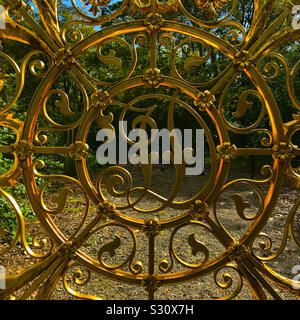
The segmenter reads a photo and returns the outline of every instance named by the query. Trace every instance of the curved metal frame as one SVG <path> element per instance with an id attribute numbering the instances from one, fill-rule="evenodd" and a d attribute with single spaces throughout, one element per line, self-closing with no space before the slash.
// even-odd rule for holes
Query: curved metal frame
<path id="1" fill-rule="evenodd" d="M 258 238 L 266 237 L 268 244 L 262 247 L 267 253 L 271 246 L 272 240 L 261 233 L 270 218 L 282 189 L 284 179 L 290 179 L 298 188 L 300 184 L 299 171 L 292 167 L 292 159 L 300 155 L 300 149 L 291 142 L 295 134 L 300 128 L 300 104 L 295 94 L 294 85 L 295 74 L 299 69 L 299 60 L 291 71 L 285 58 L 271 50 L 284 43 L 300 40 L 300 31 L 288 26 L 276 31 L 289 16 L 294 4 L 288 1 L 271 25 L 266 24 L 276 2 L 272 0 L 254 0 L 253 22 L 248 32 L 239 24 L 229 19 L 237 6 L 238 0 L 195 1 L 200 12 L 206 12 L 210 20 L 202 20 L 189 14 L 181 0 L 169 0 L 166 4 L 155 1 L 124 0 L 115 12 L 106 17 L 100 15 L 100 8 L 111 1 L 83 1 L 92 14 L 86 14 L 72 1 L 73 6 L 82 20 L 69 21 L 60 31 L 55 0 L 33 0 L 43 21 L 46 31 L 35 22 L 30 13 L 30 7 L 20 0 L 7 0 L 7 28 L 0 31 L 1 38 L 17 40 L 32 46 L 34 50 L 25 56 L 20 66 L 4 53 L 0 52 L 2 59 L 15 70 L 17 82 L 14 95 L 9 103 L 0 110 L 0 126 L 12 128 L 16 133 L 16 142 L 9 146 L 0 146 L 0 152 L 14 154 L 15 162 L 13 168 L 0 177 L 1 194 L 15 210 L 18 228 L 15 239 L 1 255 L 12 249 L 20 238 L 28 253 L 41 261 L 19 274 L 8 276 L 6 290 L 0 291 L 2 299 L 14 299 L 18 291 L 33 281 L 18 298 L 26 299 L 43 283 L 36 299 L 50 299 L 58 281 L 62 278 L 65 289 L 72 295 L 81 299 L 99 299 L 90 295 L 84 295 L 71 289 L 66 279 L 69 270 L 78 267 L 72 280 L 78 285 L 86 285 L 92 271 L 115 280 L 143 286 L 152 300 L 159 287 L 188 281 L 213 273 L 216 284 L 223 289 L 231 288 L 233 278 L 227 273 L 223 273 L 224 284 L 218 280 L 218 275 L 227 268 L 237 273 L 239 280 L 237 288 L 222 299 L 230 299 L 239 295 L 245 279 L 256 299 L 267 299 L 264 289 L 275 298 L 280 298 L 267 279 L 298 297 L 300 290 L 295 288 L 299 283 L 281 276 L 267 266 L 265 262 L 277 258 L 283 251 L 289 234 L 299 248 L 294 232 L 294 221 L 300 202 L 296 201 L 286 221 L 282 244 L 278 252 L 266 258 L 255 255 L 253 245 Z M 112 128 L 113 114 L 103 115 L 103 111 L 111 105 L 120 105 L 123 109 L 123 118 L 128 110 L 138 110 L 133 105 L 140 99 L 166 99 L 170 101 L 168 124 L 170 130 L 174 122 L 172 109 L 176 103 L 186 109 L 204 129 L 210 147 L 211 163 L 211 174 L 204 188 L 188 201 L 175 202 L 181 184 L 185 166 L 176 165 L 176 182 L 168 199 L 150 190 L 151 167 L 141 164 L 146 187 L 133 188 L 131 174 L 120 166 L 108 167 L 94 186 L 85 165 L 88 151 L 87 137 L 91 124 L 98 118 L 102 128 Z M 253 190 L 259 200 L 259 208 L 254 216 L 248 218 L 244 212 L 247 204 L 240 195 L 235 195 L 237 211 L 241 219 L 252 223 L 241 239 L 235 239 L 219 220 L 216 204 L 220 195 L 235 184 L 242 184 Z M 199 42 L 207 51 L 206 57 L 195 54 L 186 62 L 186 66 L 199 66 L 208 61 L 212 48 L 227 56 L 232 61 L 220 75 L 205 83 L 192 83 L 186 80 L 177 69 L 175 60 L 178 50 L 189 42 Z M 51 217 L 63 211 L 69 192 L 65 187 L 60 190 L 56 209 L 49 209 L 44 201 L 47 186 L 55 180 L 79 188 L 86 202 L 83 220 L 72 236 L 65 236 Z M 77 58 L 91 47 L 97 47 L 97 56 L 102 63 L 118 67 L 122 62 L 114 53 L 104 56 L 101 51 L 102 46 L 115 40 L 129 49 L 132 66 L 124 79 L 111 83 L 94 78 L 78 63 Z M 256 122 L 247 128 L 236 127 L 226 120 L 223 113 L 224 98 L 233 81 L 243 73 L 250 79 L 256 89 L 249 89 L 240 96 L 235 114 L 237 118 L 246 114 L 250 104 L 247 99 L 252 94 L 261 101 L 261 113 Z M 114 226 L 125 230 L 133 240 L 133 247 L 124 262 L 114 265 L 106 264 L 102 253 L 113 253 L 122 243 L 119 237 L 100 248 L 97 261 L 79 249 L 94 233 Z M 67 72 L 75 81 L 83 97 L 84 103 L 82 117 L 70 126 L 56 123 L 47 112 L 47 100 L 53 95 L 60 95 L 59 107 L 64 116 L 72 115 L 67 94 L 61 90 L 51 89 L 62 72 Z M 189 244 L 195 254 L 202 253 L 205 257 L 200 263 L 192 264 L 180 258 L 172 244 L 176 233 L 187 226 L 202 227 L 224 246 L 224 252 L 215 259 L 210 259 L 207 247 L 193 236 L 189 236 Z M 22 175 L 31 205 L 45 231 L 33 237 L 33 248 L 27 243 L 23 215 L 16 201 L 5 189 L 14 185 L 16 179 Z M 273 165 L 262 168 L 266 180 L 239 179 L 226 183 L 232 158 L 246 155 L 262 155 L 273 157 Z M 268 63 L 261 71 L 261 62 L 268 57 L 276 59 L 285 67 L 289 97 L 298 111 L 291 122 L 284 124 L 276 101 L 267 82 L 277 77 L 280 66 L 275 62 Z M 42 174 L 43 162 L 35 158 L 34 154 L 66 154 L 75 161 L 78 179 L 67 176 Z M 22 92 L 28 65 L 32 74 L 41 78 L 23 122 L 14 118 L 9 112 Z M 112 21 L 129 7 L 132 12 L 140 12 L 146 18 L 102 28 L 86 38 L 75 27 L 80 24 L 98 27 L 108 21 Z M 229 131 L 239 134 L 265 133 L 261 148 L 240 148 L 230 143 Z M 68 147 L 46 146 L 47 138 L 42 132 L 64 132 L 77 128 L 76 140 Z M 136 47 L 141 39 L 150 43 L 150 67 L 142 74 L 133 77 L 138 57 Z M 155 266 L 155 241 L 163 230 L 172 230 L 169 245 L 169 261 L 164 260 Z M 131 218 L 125 213 L 129 208 L 140 213 L 154 214 L 169 207 L 183 212 L 178 216 L 167 220 Z M 156 51 L 158 43 L 171 47 L 171 71 L 169 75 L 162 74 L 157 65 Z M 149 259 L 146 271 L 141 261 L 135 261 L 137 246 L 136 230 L 142 231 L 148 239 Z M 128 103 L 118 101 L 118 94 L 140 86 L 154 89 L 152 93 L 138 98 Z M 127 198 L 127 206 L 117 206 L 107 200 L 102 191 L 102 176 L 112 174 L 106 185 L 112 196 Z M 179 11 L 197 27 L 165 19 L 164 12 Z M 201 116 L 203 112 L 207 113 L 217 129 L 220 145 L 216 146 L 209 130 Z M 146 210 L 137 206 L 145 195 L 150 195 L 162 205 L 153 209 Z M 165 87 L 171 88 L 193 100 L 193 107 L 177 96 L 170 97 L 157 91 Z M 10 12 L 30 23 L 33 32 L 11 21 Z M 204 29 L 215 29 L 223 27 L 231 28 L 223 40 Z M 121 195 L 115 191 L 115 184 L 124 182 L 122 175 L 128 179 L 129 185 Z M 156 124 L 150 112 L 139 120 L 141 125 Z M 32 57 L 39 54 L 48 57 L 48 68 L 44 71 L 45 63 L 37 59 L 31 62 Z M 259 127 L 266 114 L 270 118 L 271 130 Z M 43 117 L 49 127 L 37 128 L 38 117 Z M 130 195 L 137 190 L 142 191 L 142 196 L 133 202 Z M 186 271 L 172 272 L 175 262 L 184 267 Z M 96 206 L 93 219 L 86 224 L 92 205 Z M 177 44 L 173 34 L 183 34 L 186 38 Z M 218 21 L 218 13 L 228 7 L 228 14 Z M 131 44 L 119 36 L 132 35 L 133 40 Z M 35 178 L 45 179 L 41 188 L 36 185 Z M 263 195 L 260 188 L 269 185 L 267 195 Z M 8 75 L 0 74 L 0 78 L 4 85 Z M 83 276 L 82 267 L 89 276 L 84 280 L 80 280 Z M 272 77 L 263 74 L 275 70 Z M 216 95 L 221 96 L 216 106 Z"/>

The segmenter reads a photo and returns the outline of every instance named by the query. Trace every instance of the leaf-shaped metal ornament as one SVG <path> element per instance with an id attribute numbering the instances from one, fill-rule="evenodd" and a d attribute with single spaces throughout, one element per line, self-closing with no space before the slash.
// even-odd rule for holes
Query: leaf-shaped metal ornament
<path id="1" fill-rule="evenodd" d="M 114 50 L 110 49 L 108 55 L 102 55 L 101 50 L 101 48 L 100 47 L 98 56 L 100 61 L 105 64 L 108 65 L 115 67 L 118 70 L 122 69 L 123 64 L 121 59 L 117 57 L 116 58 L 116 53 Z"/>
<path id="2" fill-rule="evenodd" d="M 238 103 L 237 110 L 231 114 L 236 118 L 240 118 L 245 115 L 245 113 L 249 110 L 253 108 L 253 102 L 249 102 L 247 99 L 247 97 L 251 94 L 257 95 L 258 93 L 257 91 L 253 90 L 247 90 L 240 95 Z"/>
<path id="3" fill-rule="evenodd" d="M 185 70 L 188 71 L 191 67 L 195 66 L 199 66 L 205 62 L 207 60 L 200 56 L 200 54 L 198 50 L 195 50 L 190 57 L 185 61 L 184 66 Z"/>
<path id="4" fill-rule="evenodd" d="M 64 116 L 68 117 L 72 117 L 74 114 L 74 113 L 70 108 L 69 98 L 67 94 L 65 92 L 61 91 L 59 92 L 60 98 L 60 100 L 56 100 L 55 102 L 55 106 L 59 109 Z"/>
<path id="5" fill-rule="evenodd" d="M 59 194 L 55 195 L 52 196 L 51 200 L 55 203 L 57 204 L 57 208 L 53 210 L 50 211 L 52 215 L 53 214 L 59 214 L 65 207 L 68 196 L 72 195 L 73 193 L 74 192 L 70 189 L 66 188 L 62 189 L 60 189 Z"/>
<path id="6" fill-rule="evenodd" d="M 112 258 L 113 257 L 116 255 L 116 250 L 120 247 L 121 243 L 120 237 L 116 236 L 115 235 L 115 239 L 101 247 L 99 251 L 98 252 L 98 260 L 102 266 L 109 268 L 109 266 L 104 263 L 102 257 L 103 253 L 108 252 Z"/>
<path id="7" fill-rule="evenodd" d="M 243 219 L 245 219 L 245 217 L 244 210 L 251 207 L 249 203 L 244 201 L 243 197 L 241 195 L 237 194 L 233 194 L 232 196 L 231 194 L 231 200 L 232 198 L 235 202 L 237 212 L 239 216 Z"/>
<path id="8" fill-rule="evenodd" d="M 204 255 L 204 263 L 208 260 L 209 256 L 209 252 L 206 246 L 201 242 L 197 240 L 196 241 L 195 234 L 191 234 L 188 239 L 188 243 L 192 249 L 192 255 L 197 256 L 198 253 L 203 253 Z"/>

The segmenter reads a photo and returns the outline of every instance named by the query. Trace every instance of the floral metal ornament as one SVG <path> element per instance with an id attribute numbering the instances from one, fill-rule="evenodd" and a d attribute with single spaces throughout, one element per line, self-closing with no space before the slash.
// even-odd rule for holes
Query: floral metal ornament
<path id="1" fill-rule="evenodd" d="M 54 63 L 59 67 L 61 67 L 68 68 L 70 63 L 74 62 L 71 50 L 64 48 L 62 48 L 55 54 L 54 59 Z"/>
<path id="2" fill-rule="evenodd" d="M 225 159 L 223 160 L 227 162 L 230 161 L 231 159 L 235 159 L 237 155 L 237 150 L 238 150 L 236 146 L 229 143 L 224 143 L 224 144 L 217 147 L 217 150 L 219 159 Z"/>
<path id="3" fill-rule="evenodd" d="M 206 91 L 200 93 L 195 101 L 195 105 L 200 108 L 198 109 L 201 111 L 205 111 L 213 107 L 213 104 L 216 100 L 215 96 L 208 90 L 204 90 Z"/>
<path id="4" fill-rule="evenodd" d="M 145 24 L 148 28 L 150 32 L 158 32 L 163 26 L 165 21 L 163 17 L 160 14 L 156 13 L 150 13 L 146 18 L 144 22 Z"/>
<path id="5" fill-rule="evenodd" d="M 155 69 L 148 69 L 143 76 L 143 79 L 146 84 L 150 87 L 158 88 L 161 84 L 164 78 L 161 72 L 158 68 L 153 68 Z"/>
<path id="6" fill-rule="evenodd" d="M 75 143 L 70 146 L 70 150 L 69 153 L 70 157 L 74 159 L 75 160 L 80 160 L 87 157 L 88 153 L 89 146 L 83 142 L 77 141 Z"/>
<path id="7" fill-rule="evenodd" d="M 246 246 L 245 245 L 241 245 L 237 243 L 234 244 L 228 248 L 228 255 L 230 260 L 233 261 L 241 262 L 242 261 L 249 255 L 249 252 Z"/>
<path id="8" fill-rule="evenodd" d="M 100 10 L 98 9 L 101 7 L 109 5 L 109 2 L 110 4 L 111 0 L 80 0 L 83 2 L 84 6 L 91 6 L 89 10 L 94 16 L 96 16 Z"/>
<path id="9" fill-rule="evenodd" d="M 218 16 L 218 15 L 217 11 L 225 7 L 230 1 L 231 0 L 195 0 L 195 2 L 199 8 L 206 10 L 208 14 L 209 18 L 214 18 Z"/>
<path id="10" fill-rule="evenodd" d="M 30 157 L 32 157 L 34 153 L 33 148 L 33 144 L 28 144 L 26 140 L 22 140 L 12 145 L 12 148 L 15 153 L 20 160 L 25 160 Z"/>
<path id="11" fill-rule="evenodd" d="M 99 204 L 96 210 L 98 217 L 99 215 L 102 221 L 106 221 L 109 219 L 113 219 L 115 215 L 116 210 L 116 206 L 112 204 L 108 201 L 107 200 Z"/>
<path id="12" fill-rule="evenodd" d="M 207 203 L 204 203 L 200 200 L 196 200 L 194 204 L 191 205 L 190 209 L 192 213 L 191 214 L 192 218 L 196 220 L 205 220 L 209 215 L 208 207 Z"/>
<path id="13" fill-rule="evenodd" d="M 300 245 L 296 230 L 300 207 L 299 192 L 300 184 L 299 157 L 300 105 L 297 85 L 300 63 L 296 55 L 293 61 L 279 53 L 279 48 L 289 49 L 300 41 L 299 30 L 294 30 L 289 20 L 296 1 L 253 0 L 252 24 L 246 27 L 234 19 L 239 0 L 194 0 L 195 10 L 190 10 L 190 1 L 124 0 L 114 7 L 109 0 L 70 1 L 79 18 L 61 21 L 57 0 L 33 0 L 35 11 L 23 1 L 7 0 L 5 4 L 6 28 L 0 30 L 0 40 L 18 41 L 30 49 L 19 62 L 4 51 L 0 51 L 0 131 L 10 132 L 6 141 L 0 143 L 1 162 L 9 158 L 9 166 L 0 169 L 0 196 L 6 207 L 0 210 L 0 264 L 7 267 L 6 288 L 0 288 L 0 300 L 42 300 L 73 297 L 82 300 L 101 300 L 106 289 L 113 295 L 120 297 L 116 282 L 135 287 L 139 298 L 158 299 L 167 287 L 181 285 L 181 293 L 189 294 L 190 290 L 184 285 L 197 285 L 197 290 L 219 299 L 237 299 L 246 295 L 250 299 L 282 299 L 290 295 L 300 298 L 300 282 L 292 275 L 284 278 L 278 269 L 288 245 L 290 264 L 298 265 Z M 186 175 L 192 166 L 187 157 L 196 158 L 195 146 L 191 145 L 180 153 L 183 159 L 181 163 L 176 161 L 176 148 L 180 143 L 178 134 L 173 134 L 168 152 L 164 154 L 171 161 L 164 173 L 149 161 L 134 167 L 121 164 L 110 164 L 92 169 L 89 162 L 95 154 L 93 141 L 95 130 L 108 129 L 122 137 L 127 148 L 135 144 L 126 131 L 130 126 L 155 132 L 163 121 L 169 132 L 174 132 L 177 123 L 203 130 L 206 160 L 205 173 L 194 180 Z M 241 168 L 237 179 L 232 162 L 242 163 L 262 156 L 268 163 L 254 179 Z M 272 82 L 283 75 L 287 102 L 278 101 Z M 26 252 L 26 259 L 14 269 L 15 251 Z M 33 94 L 26 103 L 24 87 L 32 77 Z M 98 278 L 113 280 L 108 287 L 95 285 Z M 8 206 L 10 219 L 15 220 L 14 233 L 5 219 Z M 220 71 L 215 57 L 224 57 L 224 68 Z M 286 207 L 281 200 L 287 193 L 292 200 Z M 248 147 L 246 142 L 251 140 L 257 136 L 255 147 Z M 18 197 L 20 185 L 24 187 L 26 197 Z M 89 36 L 82 31 L 80 25 L 89 26 Z M 272 232 L 274 224 L 280 229 L 280 237 Z M 147 142 L 150 150 L 155 140 L 154 134 Z M 131 300 L 134 290 L 128 289 L 125 297 Z M 61 174 L 51 168 L 54 158 Z M 26 218 L 27 207 L 36 221 Z M 82 61 L 94 61 L 88 68 Z M 124 123 L 128 118 L 131 122 L 126 129 Z M 70 89 L 63 81 L 72 83 Z M 116 123 L 123 123 L 117 130 Z"/>
<path id="14" fill-rule="evenodd" d="M 161 227 L 158 219 L 152 219 L 154 220 L 146 219 L 145 221 L 142 229 L 144 233 L 145 233 L 147 237 L 154 237 L 158 236 L 160 231 L 161 231 Z"/>
<path id="15" fill-rule="evenodd" d="M 68 241 L 62 245 L 58 250 L 58 256 L 65 258 L 71 261 L 74 257 L 76 252 L 76 248 L 73 243 L 72 241 Z"/>
<path id="16" fill-rule="evenodd" d="M 159 288 L 162 285 L 158 278 L 158 276 L 154 274 L 154 275 L 147 274 L 142 281 L 142 287 L 144 287 L 146 291 L 150 294 L 154 294 Z"/>
<path id="17" fill-rule="evenodd" d="M 240 71 L 242 71 L 249 68 L 250 67 L 252 63 L 251 56 L 248 51 L 243 50 L 235 54 L 235 57 L 233 61 L 234 66 Z"/>
<path id="18" fill-rule="evenodd" d="M 273 155 L 274 159 L 278 159 L 279 161 L 284 162 L 286 161 L 292 156 L 293 150 L 292 146 L 284 142 L 281 142 L 280 145 L 274 145 L 272 149 L 273 151 Z"/>
<path id="19" fill-rule="evenodd" d="M 91 101 L 94 107 L 102 109 L 105 109 L 108 105 L 112 103 L 112 101 L 110 95 L 108 91 L 104 91 L 101 89 L 93 93 L 91 97 Z"/>

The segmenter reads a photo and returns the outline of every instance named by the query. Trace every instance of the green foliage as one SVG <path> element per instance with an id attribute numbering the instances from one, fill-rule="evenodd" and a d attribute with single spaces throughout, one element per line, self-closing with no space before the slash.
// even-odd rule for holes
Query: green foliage
<path id="1" fill-rule="evenodd" d="M 16 235 L 18 226 L 17 223 L 16 213 L 12 206 L 4 197 L 0 197 L 0 228 L 6 231 L 5 241 L 9 242 L 13 241 Z M 34 215 L 29 203 L 26 198 L 26 193 L 24 185 L 21 183 L 15 187 L 6 189 L 6 191 L 14 197 L 18 204 L 23 215 L 25 219 L 34 220 Z M 30 238 L 26 234 L 27 241 L 30 242 Z"/>
<path id="2" fill-rule="evenodd" d="M 193 41 L 179 50 L 175 58 L 175 64 L 181 75 L 190 82 L 201 82 L 210 80 L 222 72 L 230 63 L 229 58 L 214 49 L 206 63 L 200 66 L 194 66 L 185 71 L 184 61 L 197 51 L 204 58 L 208 51 L 203 44 L 199 42 Z M 96 47 L 91 48 L 80 55 L 78 61 L 94 78 L 109 82 L 121 80 L 130 70 L 131 57 L 127 46 L 119 41 L 104 43 L 102 50 L 102 55 L 108 55 L 110 50 L 114 50 L 117 57 L 122 60 L 122 68 L 117 69 L 100 62 L 97 56 Z M 74 114 L 67 118 L 59 109 L 56 103 L 61 97 L 54 94 L 49 100 L 46 108 L 48 113 L 55 122 L 64 125 L 76 122 L 82 116 L 84 101 L 84 96 L 79 85 L 67 72 L 63 72 L 55 82 L 53 87 L 66 93 L 69 98 L 70 109 Z M 244 127 L 254 123 L 258 119 L 261 109 L 260 101 L 254 97 L 249 97 L 249 101 L 253 103 L 253 108 L 240 118 L 235 118 L 232 113 L 236 110 L 239 97 L 244 91 L 255 87 L 246 76 L 242 76 L 233 82 L 224 102 L 224 116 L 233 126 Z M 297 111 L 289 98 L 285 83 L 286 79 L 285 69 L 279 63 L 280 68 L 278 76 L 268 83 L 277 101 L 284 122 L 291 121 L 291 115 Z M 18 119 L 25 120 L 30 103 L 36 89 L 41 80 L 27 71 L 24 89 L 18 101 L 9 112 L 14 113 Z M 51 174 L 65 174 L 76 176 L 76 170 L 73 160 L 67 156 L 57 155 L 35 155 L 39 159 L 44 160 L 46 165 L 42 173 Z M 14 210 L 4 199 L 0 198 L 0 225 L 11 231 L 11 240 L 16 230 L 16 222 Z M 28 46 L 11 40 L 4 40 L 2 43 L 4 52 L 10 56 L 20 65 L 25 55 L 32 49 Z M 233 20 L 241 23 L 247 31 L 251 25 L 253 1 L 239 0 L 238 9 L 233 14 Z M 3 63 L 3 58 L 0 62 L 0 69 L 10 76 L 4 88 L 0 93 L 0 109 L 14 93 L 16 76 L 13 69 Z M 45 146 L 67 146 L 75 141 L 77 131 L 74 129 L 67 132 L 47 132 L 48 140 Z M 96 135 L 99 127 L 94 123 L 91 127 L 88 137 L 90 151 L 87 161 L 88 170 L 97 171 L 100 166 L 96 161 L 95 154 L 97 148 Z M 170 74 L 171 68 L 170 60 L 171 46 L 159 44 L 157 51 L 157 64 L 163 74 Z M 265 136 L 259 133 L 252 135 L 231 135 L 232 141 L 240 147 L 261 147 L 261 140 Z M 141 75 L 149 66 L 149 45 L 146 41 L 145 46 L 137 45 L 138 63 L 132 76 Z M 298 41 L 278 49 L 277 52 L 285 56 L 291 68 L 300 60 L 300 45 Z M 176 106 L 175 114 L 177 127 L 182 129 L 188 126 L 192 129 L 199 126 L 182 107 Z M 19 186 L 8 190 L 18 201 L 25 216 L 31 218 L 32 212 L 25 199 L 25 189 L 20 183 Z M 158 128 L 166 128 L 169 101 L 161 101 L 152 115 L 157 123 Z M 64 1 L 59 1 L 58 10 L 60 17 L 60 28 L 69 20 L 78 18 L 75 10 L 67 6 Z M 127 103 L 132 99 L 143 94 L 151 92 L 151 90 L 140 87 L 125 91 L 117 97 L 120 101 Z M 0 145 L 8 145 L 15 142 L 15 133 L 10 129 L 1 127 L 0 132 Z M 0 174 L 7 172 L 13 165 L 14 160 L 12 156 L 0 154 Z M 193 1 L 182 0 L 189 13 L 199 18 L 203 18 L 201 13 Z M 140 13 L 128 15 L 126 11 L 115 20 L 120 23 L 143 17 Z M 168 12 L 165 17 L 194 25 L 183 16 L 174 12 Z M 85 38 L 94 33 L 94 28 L 86 25 L 78 25 L 79 30 Z M 111 106 L 108 111 L 114 114 L 114 125 L 116 128 L 121 111 L 120 106 Z M 209 127 L 214 137 L 218 137 L 215 126 L 206 114 L 200 114 Z M 229 31 L 228 26 L 208 31 L 224 39 L 225 35 Z M 108 15 L 118 7 L 116 3 L 110 6 L 101 8 L 101 15 Z M 300 99 L 299 70 L 295 78 L 295 94 Z M 38 121 L 39 128 L 49 127 L 49 123 L 40 115 Z M 160 88 L 159 92 L 170 96 L 174 95 L 174 89 Z M 48 65 L 47 58 L 42 55 L 36 55 L 31 59 L 40 59 L 46 63 L 45 71 Z M 260 126 L 266 128 L 270 127 L 269 119 L 267 115 Z M 177 44 L 186 36 L 172 33 Z M 133 35 L 125 35 L 121 37 L 132 45 Z M 143 103 L 143 107 L 150 107 L 157 102 L 150 100 Z M 110 21 L 102 25 L 99 29 L 108 27 L 116 22 Z M 33 13 L 39 24 L 40 20 L 37 13 Z M 133 116 L 128 115 L 128 122 L 133 121 Z M 220 15 L 225 16 L 228 11 L 223 10 Z M 280 8 L 282 1 L 278 1 L 276 5 Z M 22 25 L 26 26 L 26 22 L 22 21 Z M 267 58 L 264 63 L 270 62 Z"/>

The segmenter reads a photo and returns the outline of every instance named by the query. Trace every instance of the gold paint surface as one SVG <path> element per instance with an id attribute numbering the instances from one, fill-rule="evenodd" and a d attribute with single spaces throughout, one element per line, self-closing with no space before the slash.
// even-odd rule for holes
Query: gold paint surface
<path id="1" fill-rule="evenodd" d="M 289 235 L 299 249 L 300 245 L 294 232 L 295 218 L 300 202 L 296 201 L 287 217 L 282 243 L 276 253 L 267 257 L 256 255 L 253 250 L 254 242 L 261 237 L 266 241 L 260 246 L 265 252 L 272 247 L 272 240 L 262 232 L 271 217 L 281 192 L 284 179 L 288 180 L 294 188 L 300 189 L 300 169 L 293 166 L 293 159 L 300 156 L 299 146 L 295 145 L 294 137 L 300 130 L 300 103 L 295 93 L 295 75 L 299 72 L 300 60 L 291 68 L 285 58 L 273 50 L 284 44 L 300 40 L 300 32 L 286 23 L 292 9 L 292 1 L 287 1 L 272 22 L 268 25 L 276 0 L 254 0 L 252 23 L 248 31 L 239 23 L 229 19 L 237 9 L 238 0 L 194 0 L 196 7 L 206 18 L 194 17 L 185 7 L 182 0 L 123 0 L 119 8 L 107 16 L 101 16 L 101 8 L 109 5 L 110 1 L 81 0 L 88 13 L 71 1 L 74 9 L 82 20 L 69 21 L 60 29 L 56 0 L 33 0 L 43 24 L 43 28 L 34 20 L 30 6 L 19 0 L 7 0 L 6 29 L 0 30 L 0 37 L 21 42 L 33 47 L 19 65 L 4 52 L 0 52 L 1 59 L 14 70 L 16 79 L 15 92 L 5 106 L 0 108 L 0 126 L 15 132 L 15 143 L 0 145 L 0 153 L 13 155 L 15 165 L 0 177 L 0 196 L 6 199 L 15 212 L 17 229 L 14 239 L 0 255 L 10 252 L 20 240 L 28 254 L 39 261 L 19 273 L 7 276 L 6 289 L 0 289 L 0 299 L 13 299 L 19 290 L 25 289 L 18 299 L 27 299 L 37 289 L 36 299 L 50 299 L 60 280 L 68 294 L 79 299 L 99 300 L 101 298 L 75 291 L 67 279 L 72 270 L 72 283 L 84 288 L 93 273 L 118 281 L 137 285 L 144 289 L 151 300 L 162 286 L 181 284 L 211 274 L 218 289 L 225 290 L 232 288 L 232 277 L 228 270 L 236 274 L 238 283 L 232 292 L 220 298 L 225 300 L 236 298 L 244 286 L 248 285 L 255 299 L 267 299 L 266 291 L 274 298 L 281 298 L 268 281 L 296 296 L 300 296 L 299 282 L 281 276 L 266 265 L 284 251 Z M 151 189 L 153 165 L 140 165 L 144 186 L 135 188 L 132 173 L 120 165 L 107 167 L 101 173 L 95 185 L 87 166 L 89 151 L 87 136 L 94 122 L 102 129 L 113 128 L 114 114 L 109 111 L 111 105 L 118 105 L 122 110 L 119 120 L 124 120 L 128 111 L 135 114 L 134 127 L 157 129 L 157 124 L 154 117 L 157 105 L 142 110 L 135 105 L 146 99 L 168 102 L 168 130 L 175 129 L 174 114 L 178 106 L 188 112 L 204 130 L 210 153 L 210 174 L 205 185 L 189 199 L 179 201 L 177 197 L 184 180 L 185 165 L 174 164 L 176 176 L 170 194 L 166 196 Z M 241 238 L 234 237 L 218 218 L 216 202 L 223 192 L 239 184 L 246 186 L 258 197 L 259 208 L 251 217 L 244 212 L 252 205 L 241 194 L 235 193 L 230 197 L 239 218 L 251 224 Z M 195 51 L 182 63 L 183 74 L 210 61 L 214 51 L 228 57 L 230 64 L 218 75 L 205 83 L 195 83 L 185 79 L 176 62 L 183 47 L 191 42 L 200 43 L 208 54 Z M 242 75 L 250 79 L 252 86 L 241 93 L 232 115 L 239 120 L 254 108 L 252 96 L 261 103 L 261 111 L 257 120 L 247 127 L 241 128 L 229 122 L 224 116 L 223 103 L 227 92 L 235 79 Z M 111 48 L 106 54 L 104 47 L 112 41 L 129 52 L 130 67 L 126 75 L 113 82 L 97 78 L 79 62 L 81 55 L 93 47 L 101 64 L 118 72 L 126 67 L 121 55 Z M 262 167 L 264 180 L 245 179 L 227 180 L 233 160 L 240 156 L 268 156 L 273 165 Z M 82 112 L 73 123 L 61 124 L 52 118 L 48 110 L 49 101 L 55 97 L 54 109 L 68 119 L 75 116 L 68 94 L 54 86 L 57 78 L 66 74 L 73 79 L 82 97 Z M 185 245 L 194 257 L 201 256 L 198 262 L 186 261 L 175 248 L 176 235 L 188 227 L 200 228 L 219 242 L 225 250 L 215 258 L 203 241 L 191 233 Z M 16 186 L 22 176 L 31 207 L 44 230 L 33 236 L 31 245 L 27 240 L 23 213 L 18 203 L 7 190 Z M 123 240 L 118 235 L 97 249 L 96 257 L 88 255 L 82 247 L 99 232 L 104 232 L 110 228 L 120 228 L 131 240 L 131 245 L 122 261 L 107 263 L 106 256 L 117 256 Z M 67 234 L 60 229 L 54 218 L 64 210 L 74 188 L 80 191 L 85 203 L 79 226 Z M 297 112 L 290 122 L 284 124 L 275 98 L 268 83 L 278 76 L 281 65 L 285 71 L 287 92 Z M 27 109 L 26 118 L 22 121 L 11 110 L 18 100 L 23 90 L 28 70 L 41 81 Z M 54 155 L 66 155 L 75 164 L 77 179 L 68 175 L 45 174 L 43 170 L 48 164 L 38 157 Z M 247 135 L 260 132 L 264 134 L 261 148 L 241 148 L 231 141 L 229 133 Z M 65 146 L 52 146 L 47 136 L 77 131 L 73 142 Z M 159 45 L 170 49 L 170 72 L 166 74 L 159 68 L 157 55 Z M 143 73 L 137 73 L 138 55 L 137 46 L 149 46 L 149 64 Z M 157 263 L 155 247 L 163 232 L 171 232 L 165 247 L 168 257 Z M 68 186 L 57 189 L 58 194 L 52 200 L 56 206 L 48 208 L 47 189 L 54 181 Z M 125 103 L 117 99 L 123 93 L 135 88 L 149 91 Z M 136 260 L 139 248 L 139 232 L 147 241 L 148 261 Z M 127 10 L 144 18 L 117 24 L 113 22 Z M 82 23 L 95 28 L 95 33 L 86 37 L 75 27 Z M 156 214 L 168 209 L 177 210 L 179 215 L 157 220 Z M 208 30 L 225 27 L 233 28 L 222 39 Z M 140 205 L 144 197 L 152 197 L 158 204 L 153 208 L 145 208 Z M 205 121 L 203 114 L 213 123 L 219 143 L 216 145 L 213 135 Z M 0 70 L 0 93 L 11 77 Z M 167 19 L 170 13 L 184 16 L 187 24 Z M 281 64 L 270 62 L 262 69 L 262 61 L 267 58 L 272 58 Z M 39 58 L 32 60 L 35 55 L 44 56 L 48 62 L 47 67 Z M 264 127 L 265 116 L 269 118 L 270 128 Z M 113 199 L 125 199 L 126 203 L 114 203 Z M 43 119 L 43 126 L 37 126 L 39 117 Z M 0 236 L 5 237 L 7 231 L 0 229 Z M 272 76 L 264 75 L 271 70 L 276 71 Z M 37 178 L 44 181 L 40 187 L 36 182 Z M 123 191 L 118 191 L 117 185 L 124 185 Z M 268 189 L 264 195 L 261 190 L 262 185 Z M 129 211 L 137 212 L 138 216 L 128 215 Z M 110 27 L 102 27 L 106 22 L 112 22 Z M 137 199 L 133 199 L 133 192 L 139 192 Z M 23 18 L 27 27 L 19 24 Z M 179 42 L 173 34 L 181 35 Z M 133 142 L 126 136 L 129 146 Z M 151 214 L 153 218 L 140 218 Z M 182 271 L 175 271 L 178 264 Z M 220 14 L 226 9 L 227 14 Z"/>

